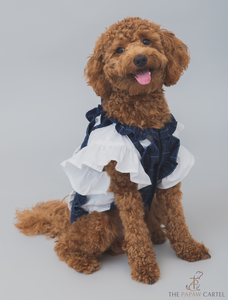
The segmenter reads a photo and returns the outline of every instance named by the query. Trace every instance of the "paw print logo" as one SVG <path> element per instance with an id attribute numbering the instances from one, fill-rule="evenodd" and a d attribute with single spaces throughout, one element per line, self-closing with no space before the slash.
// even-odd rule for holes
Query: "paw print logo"
<path id="1" fill-rule="evenodd" d="M 192 282 L 188 285 L 186 285 L 186 289 L 190 291 L 200 291 L 200 278 L 202 277 L 203 273 L 204 272 L 198 271 L 197 271 L 195 275 L 189 279 L 192 279 Z"/>

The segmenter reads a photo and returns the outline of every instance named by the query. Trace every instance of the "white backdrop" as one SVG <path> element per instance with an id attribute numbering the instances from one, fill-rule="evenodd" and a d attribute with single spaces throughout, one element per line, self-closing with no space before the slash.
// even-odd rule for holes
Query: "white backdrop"
<path id="1" fill-rule="evenodd" d="M 186 292 L 185 286 L 191 282 L 190 278 L 198 271 L 202 271 L 201 292 L 223 292 L 228 298 L 226 249 L 227 243 L 227 157 L 227 97 L 225 92 L 227 85 L 227 14 L 228 4 L 226 0 L 194 0 L 188 1 L 178 0 L 142 1 L 118 0 L 114 1 L 102 0 L 93 1 L 53 0 L 2 0 L 0 4 L 0 104 L 1 159 L 0 178 L 1 182 L 0 241 L 0 295 L 3 300 L 52 299 L 76 298 L 81 299 L 136 299 L 146 297 L 145 299 L 169 299 L 172 292 Z M 172 31 L 190 48 L 191 62 L 187 71 L 175 87 L 166 88 L 166 96 L 172 112 L 178 121 L 185 124 L 185 129 L 181 135 L 182 144 L 195 155 L 196 164 L 183 182 L 184 197 L 183 202 L 188 226 L 193 237 L 210 248 L 211 260 L 188 263 L 177 258 L 168 243 L 154 247 L 161 272 L 161 279 L 153 287 L 137 283 L 131 279 L 126 256 L 112 257 L 105 254 L 101 259 L 101 270 L 91 275 L 79 274 L 64 263 L 59 261 L 53 249 L 54 240 L 47 241 L 43 236 L 35 237 L 25 237 L 12 225 L 16 208 L 30 207 L 40 201 L 61 198 L 68 194 L 71 188 L 67 178 L 60 166 L 61 162 L 70 156 L 84 138 L 87 121 L 84 116 L 87 111 L 96 106 L 100 101 L 91 88 L 86 86 L 83 75 L 88 55 L 92 53 L 96 38 L 111 24 L 128 16 L 138 16 L 160 24 L 165 28 Z"/>

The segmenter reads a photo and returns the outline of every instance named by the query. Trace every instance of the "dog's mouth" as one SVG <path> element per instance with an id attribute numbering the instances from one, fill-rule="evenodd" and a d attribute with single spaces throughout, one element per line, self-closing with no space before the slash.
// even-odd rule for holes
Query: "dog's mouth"
<path id="1" fill-rule="evenodd" d="M 135 78 L 137 82 L 141 85 L 146 85 L 150 83 L 152 77 L 151 76 L 151 69 L 149 68 L 145 68 L 143 69 L 139 69 L 134 73 L 136 74 L 128 74 L 128 77 Z"/>

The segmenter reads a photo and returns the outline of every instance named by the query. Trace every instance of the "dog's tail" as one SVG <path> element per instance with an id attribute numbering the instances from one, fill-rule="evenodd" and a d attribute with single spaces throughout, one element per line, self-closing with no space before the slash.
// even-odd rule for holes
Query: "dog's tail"
<path id="1" fill-rule="evenodd" d="M 62 201 L 58 200 L 50 201 L 43 203 L 39 203 L 35 206 L 30 209 L 21 210 L 17 210 L 15 219 L 16 219 L 15 225 L 20 231 L 26 235 L 46 234 L 47 237 L 53 238 L 62 234 L 68 230 L 70 226 L 70 212 L 67 203 L 64 201 L 66 197 Z"/>

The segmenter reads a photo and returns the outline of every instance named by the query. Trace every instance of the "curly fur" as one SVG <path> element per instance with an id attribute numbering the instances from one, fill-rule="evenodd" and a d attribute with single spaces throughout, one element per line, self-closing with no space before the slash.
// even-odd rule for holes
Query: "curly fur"
<path id="1" fill-rule="evenodd" d="M 159 279 L 159 268 L 156 262 L 155 252 L 152 247 L 152 243 L 162 244 L 168 238 L 171 246 L 179 257 L 188 261 L 194 261 L 210 257 L 208 249 L 202 244 L 197 243 L 191 236 L 186 225 L 181 200 L 180 183 L 173 187 L 166 190 L 157 190 L 153 201 L 151 210 L 143 206 L 142 200 L 136 184 L 130 181 L 130 175 L 120 173 L 115 169 L 116 161 L 111 161 L 105 168 L 111 180 L 109 191 L 114 193 L 117 209 L 103 212 L 93 212 L 80 218 L 70 226 L 70 214 L 67 205 L 64 201 L 54 201 L 38 204 L 30 210 L 17 211 L 16 215 L 17 221 L 15 225 L 22 232 L 27 235 L 41 234 L 45 233 L 47 237 L 57 238 L 55 249 L 60 259 L 79 272 L 90 273 L 99 269 L 99 263 L 97 259 L 103 252 L 107 251 L 111 254 L 116 255 L 125 252 L 128 257 L 132 278 L 143 283 L 152 284 Z M 143 128 L 161 128 L 170 120 L 170 112 L 164 94 L 163 85 L 170 86 L 176 84 L 180 77 L 187 68 L 190 58 L 187 46 L 171 32 L 160 28 L 158 24 L 137 18 L 127 18 L 122 21 L 112 25 L 98 38 L 93 53 L 90 57 L 85 69 L 85 75 L 88 85 L 92 86 L 97 95 L 103 98 L 102 106 L 108 117 L 113 117 L 126 124 Z M 132 61 L 139 54 L 148 57 L 147 67 L 151 70 L 152 78 L 149 84 L 141 85 L 135 80 L 134 75 L 138 68 Z M 150 40 L 150 45 L 145 45 L 141 42 L 144 38 Z M 125 50 L 120 54 L 115 50 L 121 46 Z M 165 224 L 165 231 L 160 225 Z"/>

